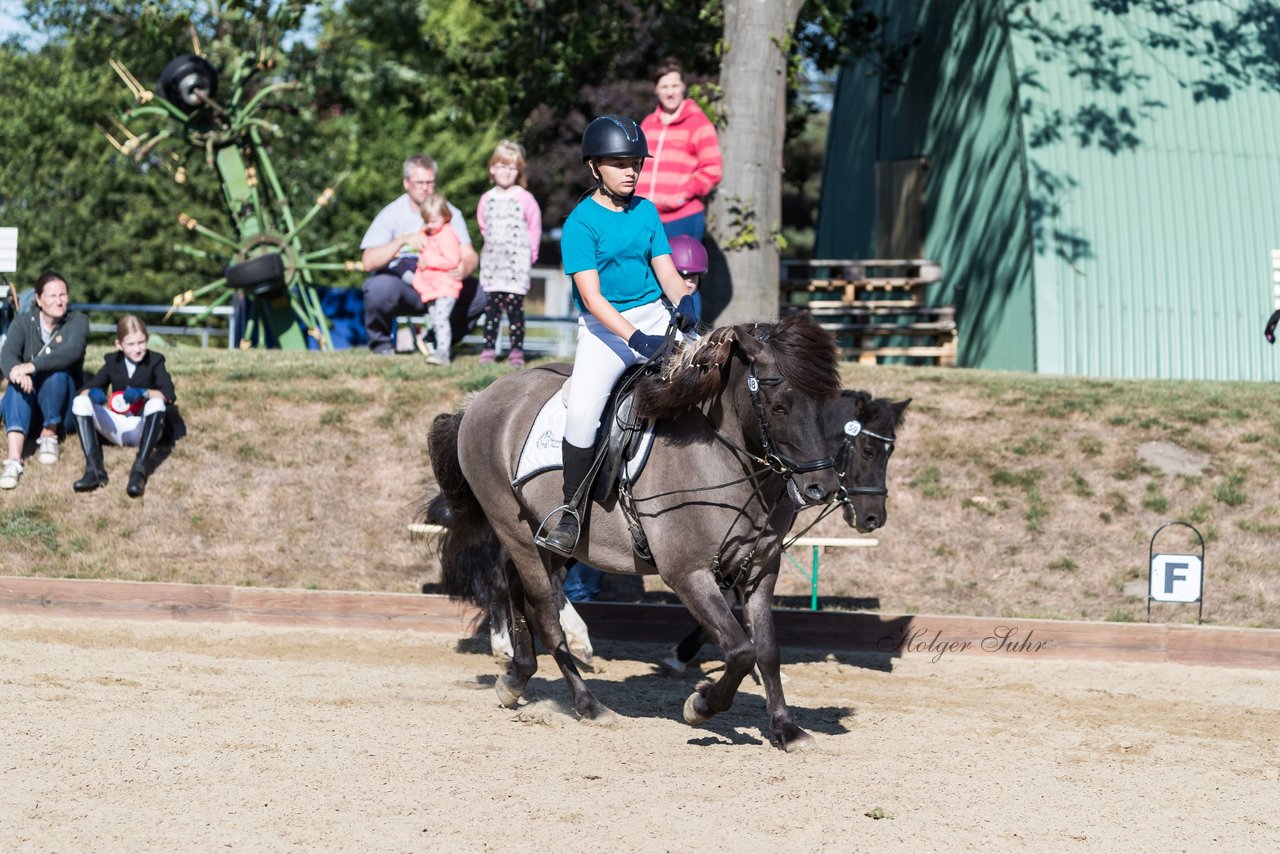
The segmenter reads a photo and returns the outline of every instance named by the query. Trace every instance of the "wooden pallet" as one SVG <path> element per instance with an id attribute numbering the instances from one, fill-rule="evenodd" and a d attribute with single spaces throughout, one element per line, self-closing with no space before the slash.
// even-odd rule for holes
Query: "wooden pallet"
<path id="1" fill-rule="evenodd" d="M 897 347 L 884 347 L 880 346 L 868 348 L 843 346 L 838 347 L 844 357 L 851 360 L 856 360 L 859 364 L 872 365 L 881 363 L 881 359 L 894 357 L 920 360 L 926 364 L 952 368 L 956 363 L 956 349 L 954 343 L 945 345 Z"/>
<path id="2" fill-rule="evenodd" d="M 919 259 L 870 259 L 860 260 L 784 261 L 782 278 L 783 312 L 808 310 L 821 325 L 833 333 L 844 356 L 865 363 L 876 363 L 884 357 L 942 365 L 955 365 L 957 331 L 954 306 L 927 306 L 927 289 L 941 280 L 941 268 L 937 262 Z M 903 338 L 910 339 L 911 343 L 901 344 Z"/>
<path id="3" fill-rule="evenodd" d="M 955 310 L 954 306 L 917 306 L 901 307 L 894 305 L 885 306 L 881 300 L 873 304 L 861 304 L 850 306 L 843 303 L 811 303 L 804 305 L 784 305 L 784 314 L 800 310 L 807 311 L 820 322 L 843 320 L 849 323 L 887 321 L 907 316 L 919 318 L 921 323 L 927 320 L 938 322 L 950 322 L 954 324 Z"/>
<path id="4" fill-rule="evenodd" d="M 954 322 L 940 321 L 938 322 L 922 322 L 899 324 L 890 323 L 880 324 L 848 323 L 819 323 L 823 327 L 838 335 L 848 334 L 866 336 L 901 336 L 942 337 L 951 338 L 955 337 L 956 328 Z"/>
<path id="5" fill-rule="evenodd" d="M 941 265 L 936 261 L 925 259 L 861 259 L 857 260 L 831 259 L 815 259 L 811 260 L 785 260 L 781 262 L 782 266 L 783 281 L 806 281 L 825 278 L 848 281 L 902 277 L 916 278 L 926 281 L 937 281 L 941 279 Z"/>

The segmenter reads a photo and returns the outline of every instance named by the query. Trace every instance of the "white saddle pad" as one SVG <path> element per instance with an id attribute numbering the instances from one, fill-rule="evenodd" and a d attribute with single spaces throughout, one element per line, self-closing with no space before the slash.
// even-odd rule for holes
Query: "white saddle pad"
<path id="1" fill-rule="evenodd" d="M 565 403 L 566 396 L 558 389 L 543 406 L 536 417 L 519 455 L 512 483 L 517 488 L 538 474 L 563 467 L 562 447 L 567 411 Z M 653 424 L 651 422 L 644 431 L 636 454 L 622 463 L 627 480 L 635 481 L 648 455 L 654 436 Z"/>

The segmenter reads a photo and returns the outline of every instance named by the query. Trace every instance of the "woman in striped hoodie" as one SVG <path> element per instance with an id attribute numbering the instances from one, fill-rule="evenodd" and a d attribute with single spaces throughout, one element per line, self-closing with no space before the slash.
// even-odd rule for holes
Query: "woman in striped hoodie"
<path id="1" fill-rule="evenodd" d="M 686 84 L 678 61 L 668 58 L 654 72 L 655 90 L 659 102 L 655 111 L 643 119 L 641 126 L 651 147 L 652 159 L 646 162 L 636 192 L 653 202 L 668 237 L 685 234 L 701 241 L 705 227 L 705 198 L 721 179 L 723 172 L 721 151 L 714 126 L 697 104 L 686 97 Z"/>

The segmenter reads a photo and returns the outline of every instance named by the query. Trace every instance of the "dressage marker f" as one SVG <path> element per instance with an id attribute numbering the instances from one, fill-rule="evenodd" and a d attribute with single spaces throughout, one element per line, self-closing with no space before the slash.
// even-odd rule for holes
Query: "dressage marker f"
<path id="1" fill-rule="evenodd" d="M 1203 604 L 1204 540 L 1197 529 L 1185 522 L 1172 522 L 1160 527 L 1153 535 L 1149 550 L 1149 589 L 1147 607 L 1147 622 L 1150 622 L 1151 601 L 1185 604 L 1194 602 L 1199 604 L 1197 623 L 1202 622 Z M 1200 555 L 1170 554 L 1156 554 L 1154 550 L 1156 539 L 1162 531 L 1172 526 L 1181 526 L 1190 529 L 1200 541 Z"/>

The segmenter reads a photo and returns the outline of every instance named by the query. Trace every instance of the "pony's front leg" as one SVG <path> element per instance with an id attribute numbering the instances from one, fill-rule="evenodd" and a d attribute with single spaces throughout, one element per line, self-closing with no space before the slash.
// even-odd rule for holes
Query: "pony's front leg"
<path id="1" fill-rule="evenodd" d="M 766 575 L 744 601 L 744 611 L 755 647 L 760 676 L 764 686 L 773 739 L 776 745 L 789 752 L 815 747 L 814 739 L 793 721 L 785 701 L 780 672 L 780 659 L 772 608 L 773 594 L 780 562 L 775 562 L 770 573 L 766 567 Z"/>
<path id="2" fill-rule="evenodd" d="M 698 571 L 685 575 L 674 575 L 664 579 L 701 625 L 721 648 L 725 658 L 725 673 L 719 680 L 701 682 L 686 701 L 683 710 L 684 721 L 692 725 L 701 724 L 716 714 L 729 708 L 741 682 L 755 668 L 756 654 L 753 643 L 739 624 L 710 571 Z"/>

